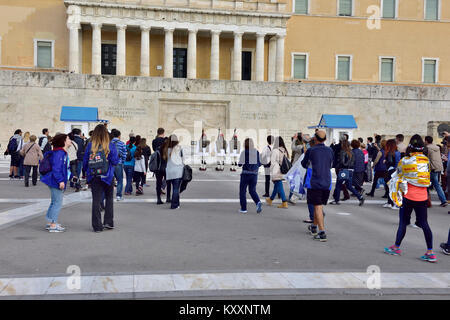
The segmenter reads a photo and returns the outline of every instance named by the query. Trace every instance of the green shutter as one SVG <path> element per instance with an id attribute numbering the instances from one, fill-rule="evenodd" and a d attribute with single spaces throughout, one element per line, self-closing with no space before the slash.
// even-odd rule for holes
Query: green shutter
<path id="1" fill-rule="evenodd" d="M 338 57 L 338 75 L 337 79 L 340 80 L 350 80 L 350 57 Z"/>
<path id="2" fill-rule="evenodd" d="M 389 58 L 382 58 L 381 61 L 381 81 L 384 82 L 393 82 L 393 59 Z"/>
<path id="3" fill-rule="evenodd" d="M 352 0 L 339 0 L 339 15 L 342 16 L 351 16 L 352 14 Z"/>
<path id="4" fill-rule="evenodd" d="M 306 55 L 295 55 L 294 58 L 294 79 L 306 79 Z"/>
<path id="5" fill-rule="evenodd" d="M 37 67 L 42 68 L 52 68 L 52 43 L 50 42 L 38 41 L 37 44 Z"/>
<path id="6" fill-rule="evenodd" d="M 438 20 L 438 14 L 439 4 L 439 0 L 426 0 L 426 19 L 429 20 Z"/>
<path id="7" fill-rule="evenodd" d="M 436 81 L 436 61 L 434 60 L 424 60 L 424 82 L 427 83 L 435 83 Z"/>
<path id="8" fill-rule="evenodd" d="M 383 0 L 383 18 L 395 18 L 396 0 Z"/>
<path id="9" fill-rule="evenodd" d="M 295 0 L 295 13 L 302 14 L 308 14 L 308 0 Z"/>

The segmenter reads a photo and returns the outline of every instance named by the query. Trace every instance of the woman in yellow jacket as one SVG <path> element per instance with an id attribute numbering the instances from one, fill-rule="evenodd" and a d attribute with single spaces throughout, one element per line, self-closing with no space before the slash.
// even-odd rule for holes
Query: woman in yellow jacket
<path id="1" fill-rule="evenodd" d="M 421 137 L 417 134 L 412 137 L 407 149 L 405 157 L 401 159 L 398 165 L 396 174 L 393 175 L 393 184 L 397 187 L 392 190 L 390 195 L 393 201 L 398 203 L 402 202 L 399 214 L 400 219 L 395 244 L 392 246 L 384 249 L 385 253 L 393 255 L 401 255 L 400 245 L 406 233 L 406 229 L 410 222 L 412 212 L 414 209 L 416 216 L 416 225 L 423 229 L 428 251 L 420 259 L 430 262 L 436 262 L 437 260 L 433 250 L 433 242 L 432 233 L 427 220 L 427 202 L 428 196 L 427 189 L 430 185 L 430 164 L 428 159 L 423 153 L 424 147 L 424 143 Z"/>

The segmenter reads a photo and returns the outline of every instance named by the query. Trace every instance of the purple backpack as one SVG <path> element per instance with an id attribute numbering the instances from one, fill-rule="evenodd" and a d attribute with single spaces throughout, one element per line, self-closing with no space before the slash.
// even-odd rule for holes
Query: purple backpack
<path id="1" fill-rule="evenodd" d="M 45 175 L 51 172 L 52 170 L 52 161 L 53 151 L 49 151 L 45 153 L 43 158 L 39 163 L 39 171 L 40 175 Z"/>

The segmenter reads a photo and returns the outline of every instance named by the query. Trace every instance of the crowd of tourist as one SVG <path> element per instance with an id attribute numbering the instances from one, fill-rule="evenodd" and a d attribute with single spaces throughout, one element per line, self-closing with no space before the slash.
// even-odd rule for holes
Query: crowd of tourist
<path id="1" fill-rule="evenodd" d="M 278 208 L 287 209 L 289 203 L 295 205 L 297 197 L 305 196 L 310 217 L 304 221 L 315 241 L 327 242 L 323 206 L 328 205 L 332 187 L 332 168 L 337 176 L 330 204 L 337 205 L 350 199 L 350 193 L 357 198 L 360 206 L 364 205 L 366 197 L 374 197 L 376 188 L 383 184 L 386 202 L 383 207 L 399 211 L 399 224 L 395 244 L 383 250 L 390 255 L 401 255 L 400 246 L 409 225 L 423 230 L 426 241 L 427 251 L 420 259 L 435 263 L 437 259 L 433 251 L 433 236 L 427 220 L 427 209 L 431 207 L 430 188 L 435 190 L 443 208 L 448 205 L 450 172 L 449 159 L 450 137 L 446 131 L 440 145 L 436 144 L 431 136 L 414 135 L 406 145 L 404 135 L 399 134 L 393 139 L 386 139 L 381 135 L 376 134 L 372 137 L 349 140 L 349 135 L 343 134 L 339 142 L 326 146 L 327 137 L 325 131 L 317 130 L 313 135 L 298 133 L 291 140 L 291 155 L 282 137 L 267 136 L 267 144 L 260 153 L 255 147 L 252 138 L 245 139 L 238 164 L 242 169 L 240 180 L 240 213 L 247 214 L 247 188 L 256 206 L 256 212 L 261 214 L 263 207 L 256 190 L 259 169 L 263 165 L 265 177 L 264 198 L 268 207 L 277 196 L 282 200 Z M 58 222 L 64 192 L 68 186 L 76 192 L 90 188 L 92 195 L 92 227 L 95 232 L 114 229 L 114 188 L 116 201 L 133 194 L 133 182 L 136 196 L 143 196 L 148 174 L 153 174 L 156 180 L 157 205 L 163 204 L 162 195 L 166 193 L 166 201 L 172 209 L 180 209 L 180 194 L 186 187 L 192 176 L 190 167 L 185 165 L 185 156 L 175 134 L 166 137 L 164 128 L 157 129 L 157 135 L 149 146 L 146 139 L 138 135 L 129 134 L 128 141 L 123 141 L 121 132 L 115 128 L 108 132 L 107 124 L 98 124 L 87 138 L 77 127 L 67 134 L 57 132 L 52 138 L 48 129 L 44 129 L 39 137 L 18 129 L 10 139 L 5 154 L 11 155 L 10 179 L 23 179 L 25 187 L 29 187 L 30 174 L 32 185 L 36 186 L 40 173 L 40 181 L 48 186 L 51 196 L 51 202 L 46 215 L 47 222 L 46 229 L 50 232 L 62 232 L 66 229 Z M 286 198 L 283 182 L 289 175 L 290 193 Z M 441 244 L 444 254 L 450 254 L 450 230 L 449 241 Z M 370 191 L 365 192 L 363 183 L 372 183 Z M 416 223 L 411 223 L 412 210 L 416 216 Z M 274 185 L 270 195 L 270 180 Z M 103 223 L 100 214 L 104 211 Z M 202 170 L 206 170 L 202 159 Z"/>

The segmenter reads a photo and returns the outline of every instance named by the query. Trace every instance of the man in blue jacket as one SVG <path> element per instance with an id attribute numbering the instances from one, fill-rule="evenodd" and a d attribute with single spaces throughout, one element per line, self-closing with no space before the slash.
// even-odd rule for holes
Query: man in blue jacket
<path id="1" fill-rule="evenodd" d="M 318 143 L 313 147 L 309 148 L 306 152 L 304 158 L 301 163 L 304 168 L 308 168 L 311 163 L 312 173 L 310 184 L 310 188 L 307 193 L 307 203 L 314 205 L 314 222 L 308 228 L 313 236 L 313 239 L 323 242 L 328 241 L 325 233 L 323 213 L 323 205 L 327 204 L 330 193 L 331 185 L 331 170 L 334 159 L 334 155 L 332 149 L 324 145 L 325 140 L 326 142 L 326 133 L 320 130 L 315 133 L 314 137 Z"/>

